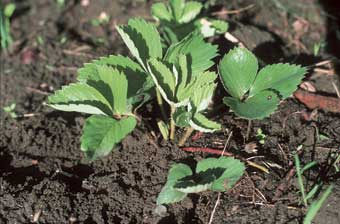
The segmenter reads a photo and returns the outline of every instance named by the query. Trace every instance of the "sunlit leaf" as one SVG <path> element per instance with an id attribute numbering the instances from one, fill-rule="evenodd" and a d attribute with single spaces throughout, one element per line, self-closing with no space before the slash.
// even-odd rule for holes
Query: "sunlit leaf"
<path id="1" fill-rule="evenodd" d="M 219 68 L 221 80 L 225 88 L 230 95 L 235 98 L 241 99 L 244 95 L 250 88 L 254 81 L 255 80 L 258 68 L 258 62 L 255 56 L 248 50 L 244 48 L 234 48 L 233 50 L 229 51 L 229 53 L 224 56 L 219 65 Z"/>
<path id="2" fill-rule="evenodd" d="M 129 117 L 118 120 L 105 116 L 93 115 L 87 119 L 83 130 L 83 134 L 81 138 L 81 149 L 85 154 L 87 158 L 93 160 L 99 157 L 105 156 L 112 151 L 113 148 L 135 128 L 136 124 L 136 119 L 133 117 Z"/>

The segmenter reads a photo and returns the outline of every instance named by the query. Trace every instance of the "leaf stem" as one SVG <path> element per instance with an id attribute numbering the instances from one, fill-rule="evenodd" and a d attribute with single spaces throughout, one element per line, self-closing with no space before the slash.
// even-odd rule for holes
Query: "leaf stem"
<path id="1" fill-rule="evenodd" d="M 186 129 L 186 131 L 180 140 L 178 144 L 179 147 L 182 147 L 190 136 L 194 130 L 192 127 L 190 127 Z"/>
<path id="2" fill-rule="evenodd" d="M 173 140 L 174 139 L 175 131 L 175 123 L 173 118 L 173 114 L 174 114 L 176 108 L 174 107 L 176 106 L 171 105 L 170 120 L 170 140 Z"/>
<path id="3" fill-rule="evenodd" d="M 246 136 L 245 140 L 248 141 L 250 134 L 252 124 L 252 120 L 248 120 L 248 125 L 247 129 Z"/>
<path id="4" fill-rule="evenodd" d="M 165 112 L 163 101 L 163 99 L 158 89 L 156 87 L 156 94 L 157 102 L 160 108 L 161 113 L 164 121 L 166 122 L 167 120 L 167 116 Z"/>

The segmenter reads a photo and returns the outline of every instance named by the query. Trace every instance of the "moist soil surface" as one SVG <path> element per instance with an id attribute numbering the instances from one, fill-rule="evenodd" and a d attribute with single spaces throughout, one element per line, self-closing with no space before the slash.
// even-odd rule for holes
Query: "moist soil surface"
<path id="1" fill-rule="evenodd" d="M 192 166 L 200 159 L 217 155 L 185 152 L 174 144 L 163 141 L 161 136 L 152 137 L 151 131 L 158 133 L 153 117 L 158 116 L 149 112 L 156 107 L 154 102 L 148 103 L 140 112 L 144 117 L 143 122 L 107 157 L 91 162 L 85 160 L 80 150 L 80 136 L 86 115 L 56 111 L 46 106 L 47 96 L 63 85 L 75 81 L 77 68 L 97 57 L 112 54 L 129 54 L 115 30 L 115 24 L 126 23 L 129 18 L 137 16 L 150 20 L 149 10 L 152 1 L 91 1 L 87 7 L 83 1 L 66 1 L 65 5 L 58 6 L 56 1 L 32 0 L 28 1 L 16 1 L 17 9 L 11 21 L 14 43 L 9 52 L 1 52 L 1 108 L 16 102 L 15 111 L 18 117 L 14 119 L 1 109 L 0 148 L 0 223 L 179 223 L 208 223 L 219 194 L 212 192 L 190 195 L 181 202 L 165 206 L 156 206 L 156 198 L 166 180 L 167 172 L 173 163 L 182 162 Z M 296 177 L 287 178 L 294 168 L 293 155 L 301 144 L 303 149 L 298 152 L 303 165 L 315 159 L 319 164 L 307 173 L 306 177 L 308 190 L 318 181 L 334 185 L 334 189 L 315 219 L 315 223 L 340 224 L 340 184 L 339 175 L 332 167 L 333 154 L 339 153 L 340 133 L 340 115 L 321 110 L 312 111 L 292 97 L 281 103 L 278 110 L 267 119 L 252 122 L 248 141 L 246 139 L 247 121 L 236 118 L 226 107 L 216 111 L 214 118 L 223 124 L 224 131 L 212 134 L 204 134 L 198 139 L 189 139 L 185 146 L 196 147 L 209 147 L 222 150 L 230 133 L 232 134 L 227 150 L 239 158 L 246 159 L 268 168 L 269 174 L 249 166 L 244 176 L 234 188 L 221 195 L 212 223 L 302 223 L 306 209 L 299 203 L 301 199 Z M 336 55 L 336 43 L 333 39 L 331 28 L 338 24 L 332 13 L 337 9 L 333 6 L 311 0 L 283 1 L 231 1 L 227 4 L 222 1 L 212 10 L 237 9 L 252 5 L 250 9 L 234 14 L 219 15 L 230 22 L 230 31 L 251 49 L 265 63 L 285 61 L 309 66 Z M 311 72 L 305 77 L 320 93 L 330 96 L 337 96 L 331 82 L 340 87 L 338 74 L 326 75 L 316 75 Z M 221 37 L 210 39 L 218 45 L 222 56 L 233 45 Z M 322 40 L 332 45 L 332 49 L 322 48 L 318 56 L 313 56 L 313 46 Z M 96 27 L 92 22 L 103 12 L 110 16 L 110 22 Z M 266 136 L 264 144 L 260 144 L 255 135 L 260 127 Z M 217 95 L 226 94 L 220 88 Z M 176 136 L 181 136 L 181 129 Z"/>

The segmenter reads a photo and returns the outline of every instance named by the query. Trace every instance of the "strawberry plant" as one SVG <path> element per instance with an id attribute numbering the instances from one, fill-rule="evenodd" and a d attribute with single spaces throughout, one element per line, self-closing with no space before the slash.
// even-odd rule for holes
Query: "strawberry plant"
<path id="1" fill-rule="evenodd" d="M 198 162 L 194 174 L 189 166 L 180 163 L 178 164 L 174 164 L 169 171 L 167 181 L 157 198 L 157 204 L 167 204 L 180 201 L 186 197 L 190 193 L 197 193 L 208 190 L 220 192 L 224 192 L 233 187 L 234 184 L 240 179 L 244 172 L 245 168 L 244 164 L 238 160 L 230 157 L 221 157 L 219 158 L 210 158 L 204 159 Z"/>
<path id="2" fill-rule="evenodd" d="M 297 88 L 306 73 L 306 69 L 298 65 L 286 64 L 278 63 L 280 64 L 267 65 L 258 72 L 258 62 L 256 57 L 248 50 L 244 48 L 235 48 L 224 56 L 219 65 L 219 72 L 222 83 L 225 89 L 230 95 L 229 97 L 225 97 L 223 102 L 230 107 L 233 112 L 238 116 L 249 120 L 258 119 L 262 119 L 268 116 L 275 111 L 280 101 L 285 99 L 291 95 Z"/>
<path id="3" fill-rule="evenodd" d="M 156 3 L 152 5 L 151 12 L 154 18 L 160 23 L 160 27 L 162 31 L 165 40 L 168 44 L 175 43 L 180 41 L 190 33 L 194 30 L 201 34 L 205 37 L 209 37 L 222 33 L 226 32 L 228 28 L 228 23 L 221 20 L 204 18 L 198 15 L 201 14 L 203 7 L 202 3 L 196 1 L 174 0 L 169 0 L 169 4 L 161 3 L 163 2 Z"/>
<path id="4" fill-rule="evenodd" d="M 168 47 L 163 57 L 160 42 L 160 37 L 156 29 L 150 24 L 144 22 L 143 26 L 141 20 L 130 20 L 127 25 L 117 27 L 117 29 L 131 53 L 141 65 L 146 73 L 150 75 L 156 87 L 156 90 L 170 106 L 170 139 L 174 138 L 175 125 L 183 127 L 191 126 L 198 130 L 210 132 L 220 129 L 220 125 L 205 118 L 202 112 L 207 108 L 216 86 L 215 80 L 217 76 L 215 73 L 205 71 L 215 63 L 211 60 L 217 55 L 217 47 L 205 42 L 202 35 L 195 33 L 191 33 L 181 41 Z M 174 119 L 179 118 L 183 119 Z"/>
<path id="5" fill-rule="evenodd" d="M 188 107 L 191 114 L 190 121 L 198 127 L 205 125 L 214 130 L 218 129 L 219 125 L 206 119 L 201 113 L 206 108 L 216 86 L 214 82 L 217 74 L 205 71 L 213 65 L 212 58 L 216 56 L 217 47 L 206 43 L 201 35 L 191 34 L 180 42 L 169 47 L 164 55 L 159 34 L 154 25 L 141 19 L 130 19 L 127 25 L 118 26 L 117 29 L 123 40 L 135 58 L 137 62 L 127 57 L 113 55 L 95 60 L 78 70 L 78 82 L 63 87 L 48 98 L 49 105 L 58 110 L 78 112 L 92 114 L 86 120 L 81 139 L 81 149 L 90 160 L 106 155 L 127 135 L 134 129 L 137 123 L 137 116 L 133 112 L 153 96 L 155 87 L 172 108 L 171 117 L 171 132 L 173 137 L 175 123 L 173 118 L 174 110 L 179 107 Z"/>

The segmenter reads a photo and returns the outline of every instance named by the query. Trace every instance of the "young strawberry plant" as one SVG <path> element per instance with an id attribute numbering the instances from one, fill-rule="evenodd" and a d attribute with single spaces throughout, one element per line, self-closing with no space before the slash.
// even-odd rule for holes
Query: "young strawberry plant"
<path id="1" fill-rule="evenodd" d="M 160 36 L 154 25 L 141 19 L 130 19 L 128 25 L 117 26 L 118 32 L 137 61 L 137 63 L 129 58 L 119 55 L 100 58 L 78 70 L 78 82 L 65 86 L 47 99 L 50 106 L 59 110 L 85 113 L 93 115 L 86 120 L 81 139 L 81 149 L 90 160 L 106 155 L 128 134 L 135 128 L 137 121 L 134 111 L 154 96 L 155 82 L 156 88 L 173 109 L 171 115 L 171 133 L 174 133 L 174 125 L 173 118 L 174 108 L 190 106 L 192 114 L 191 119 L 197 126 L 204 125 L 217 130 L 220 126 L 206 119 L 200 112 L 207 108 L 207 104 L 212 95 L 216 85 L 213 81 L 217 78 L 215 73 L 205 71 L 213 65 L 212 58 L 216 56 L 217 47 L 205 42 L 202 36 L 191 34 L 180 42 L 169 47 L 163 57 Z"/>
<path id="2" fill-rule="evenodd" d="M 169 3 L 167 4 L 160 2 L 152 5 L 151 12 L 154 18 L 160 23 L 160 27 L 162 31 L 165 40 L 168 44 L 175 43 L 180 41 L 190 33 L 194 30 L 201 34 L 205 37 L 210 37 L 221 33 L 225 33 L 228 28 L 228 23 L 221 20 L 204 18 L 199 16 L 202 11 L 203 7 L 202 3 L 196 1 L 174 0 L 169 0 Z"/>
<path id="3" fill-rule="evenodd" d="M 275 111 L 280 101 L 285 99 L 291 95 L 297 88 L 306 73 L 306 69 L 298 65 L 286 64 L 278 63 L 280 64 L 267 65 L 258 72 L 258 62 L 256 57 L 248 50 L 244 48 L 235 48 L 224 56 L 219 65 L 219 71 L 221 80 L 225 89 L 230 95 L 230 97 L 225 97 L 223 102 L 230 107 L 233 112 L 238 116 L 249 120 L 258 119 L 262 119 L 268 116 Z"/>
<path id="4" fill-rule="evenodd" d="M 238 160 L 230 157 L 221 157 L 219 158 L 210 158 L 204 159 L 198 162 L 194 174 L 189 166 L 179 163 L 172 166 L 168 174 L 167 182 L 158 196 L 157 200 L 157 204 L 165 204 L 174 203 L 182 200 L 190 193 L 197 193 L 208 190 L 220 192 L 224 192 L 233 187 L 234 184 L 240 179 L 244 172 L 245 168 L 244 164 Z"/>
<path id="5" fill-rule="evenodd" d="M 160 44 L 160 37 L 156 29 L 149 24 L 140 20 L 130 20 L 128 25 L 116 27 L 118 31 L 131 52 L 144 69 L 145 72 L 149 74 L 153 81 L 159 94 L 170 106 L 170 139 L 174 138 L 175 125 L 188 127 L 190 126 L 197 130 L 211 132 L 220 129 L 220 125 L 205 118 L 202 113 L 207 108 L 216 86 L 215 80 L 217 76 L 215 73 L 206 71 L 215 63 L 211 60 L 217 55 L 217 47 L 205 42 L 202 35 L 196 33 L 192 33 L 179 42 L 170 46 L 163 56 L 161 48 L 157 48 L 154 45 Z M 175 119 L 176 114 L 176 118 L 186 118 L 186 123 L 174 121 L 183 121 L 183 119 Z M 162 106 L 162 101 L 158 103 Z"/>

